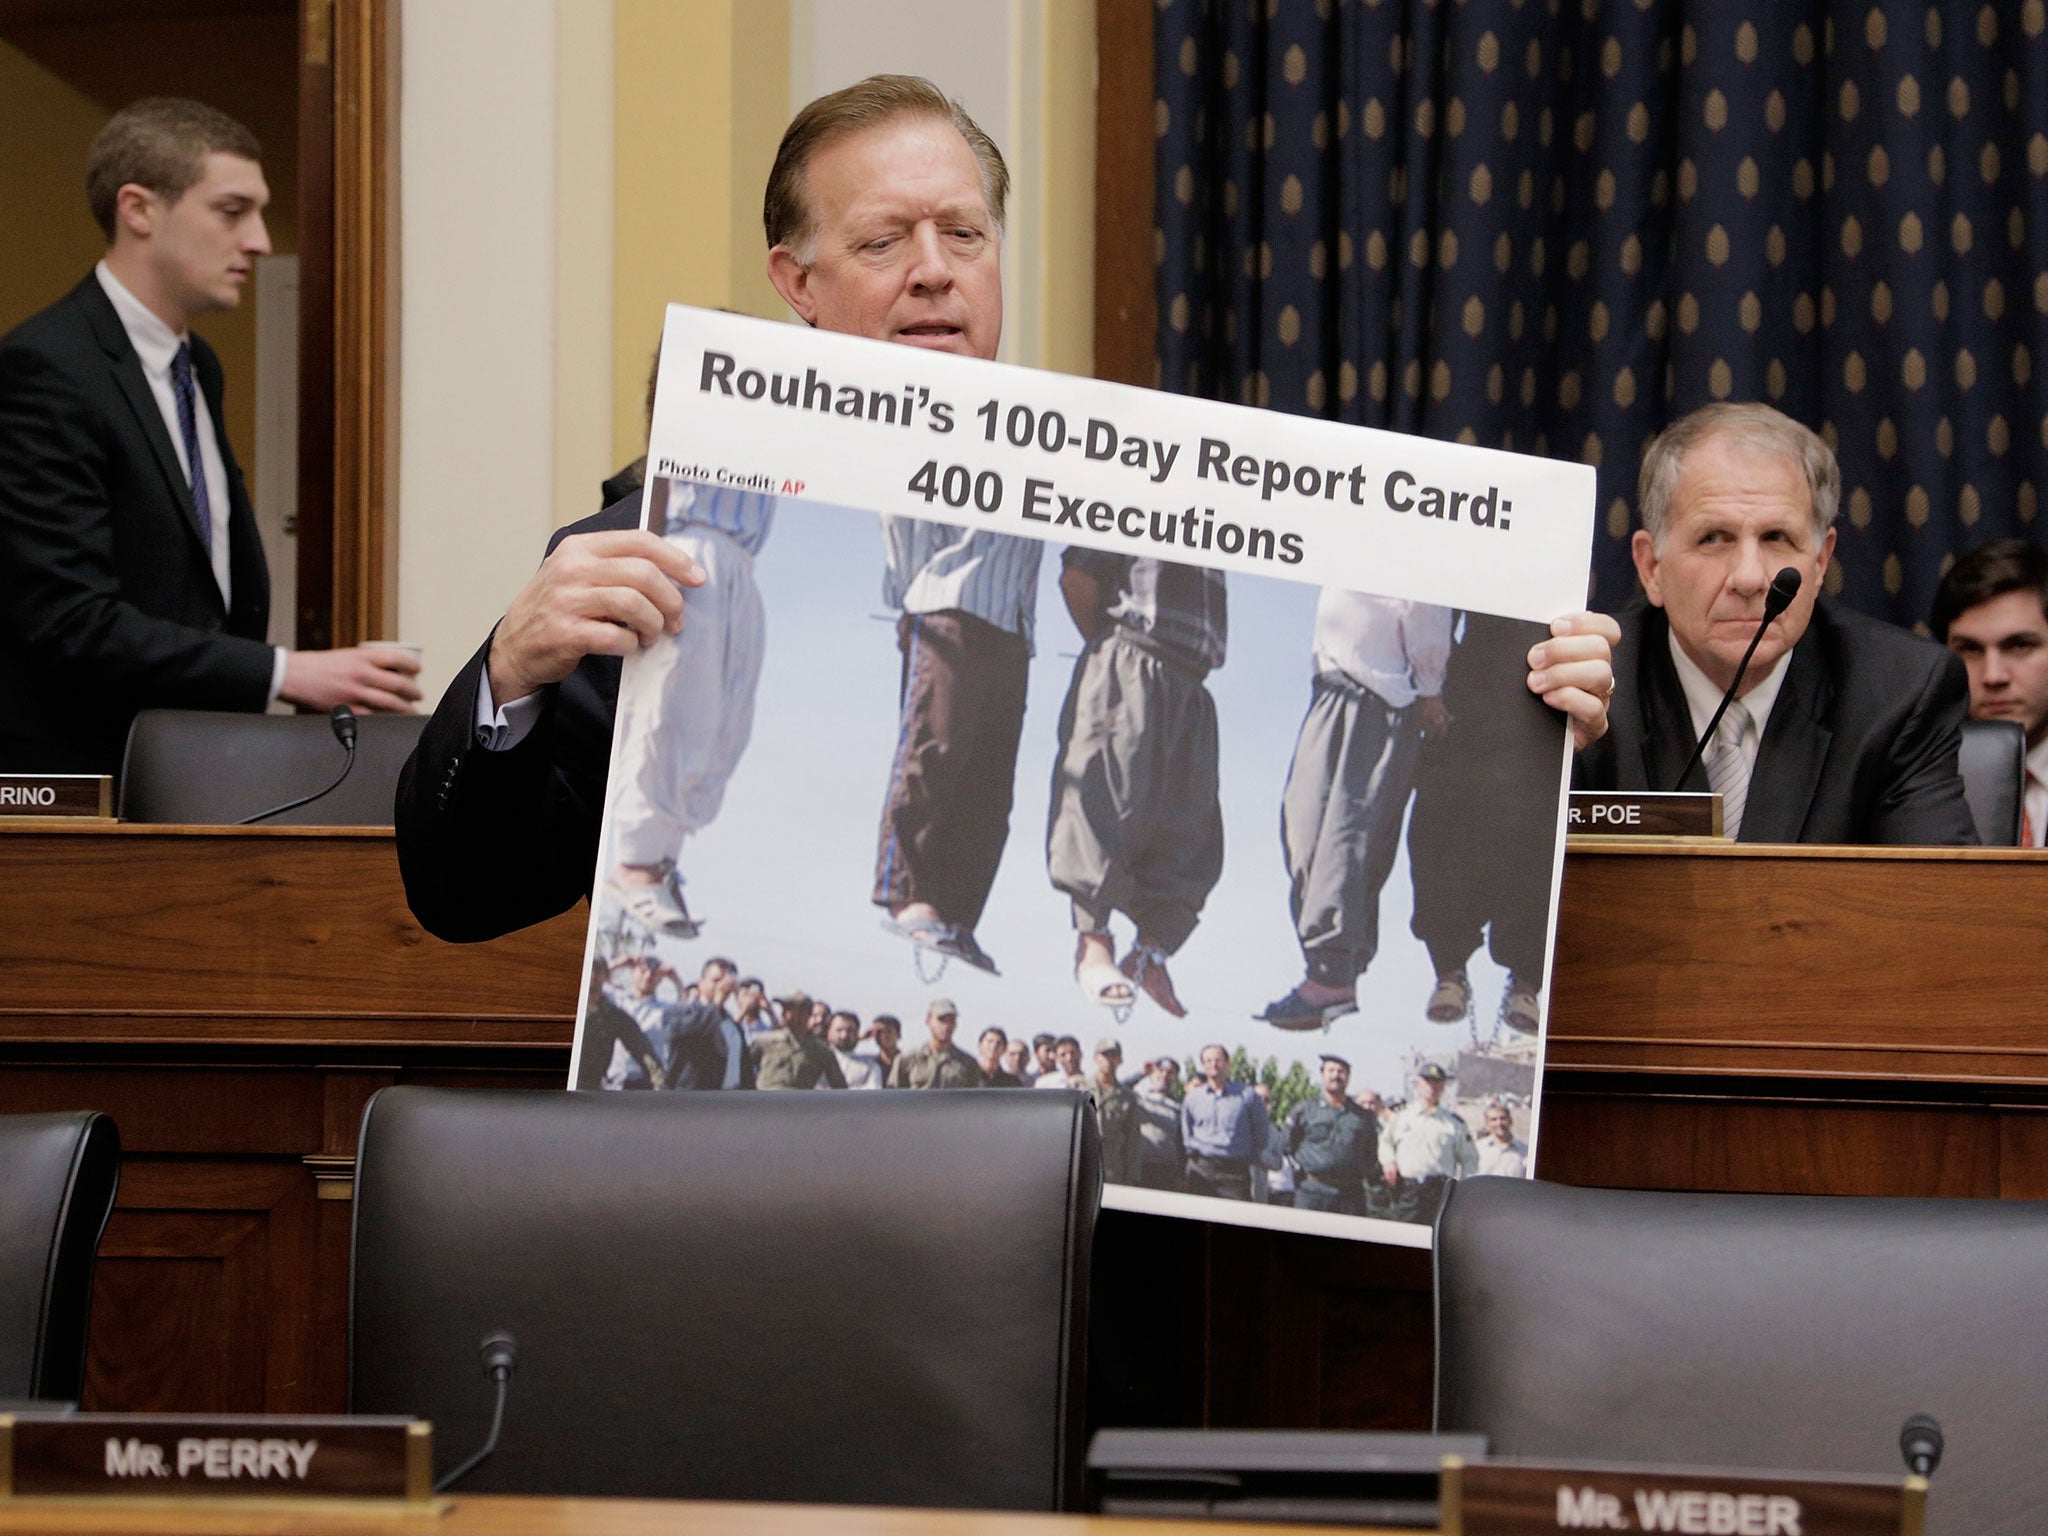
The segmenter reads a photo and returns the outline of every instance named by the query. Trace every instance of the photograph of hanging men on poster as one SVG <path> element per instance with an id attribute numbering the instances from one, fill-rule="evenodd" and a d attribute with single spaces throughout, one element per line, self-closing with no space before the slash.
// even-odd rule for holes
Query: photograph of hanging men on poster
<path id="1" fill-rule="evenodd" d="M 662 1090 L 1086 1089 L 1096 1096 L 1112 1206 L 1421 1244 L 1448 1179 L 1529 1168 L 1568 757 L 1567 723 L 1527 688 L 1527 653 L 1582 596 L 1591 534 L 1591 476 L 1585 469 L 674 308 L 665 337 L 642 520 L 704 569 L 682 631 L 625 662 L 572 1079 L 575 1087 Z"/>

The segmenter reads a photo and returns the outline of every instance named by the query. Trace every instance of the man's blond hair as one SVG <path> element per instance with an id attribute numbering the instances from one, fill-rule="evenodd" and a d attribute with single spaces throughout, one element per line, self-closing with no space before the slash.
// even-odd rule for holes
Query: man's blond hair
<path id="1" fill-rule="evenodd" d="M 768 247 L 788 246 L 800 264 L 808 266 L 815 257 L 816 224 L 807 181 L 808 166 L 818 151 L 845 137 L 905 117 L 928 117 L 948 122 L 963 136 L 980 166 L 984 197 L 999 237 L 1002 231 L 1010 176 L 999 149 L 959 104 L 923 77 L 887 74 L 874 76 L 815 100 L 799 111 L 784 133 L 767 183 L 762 214 Z"/>

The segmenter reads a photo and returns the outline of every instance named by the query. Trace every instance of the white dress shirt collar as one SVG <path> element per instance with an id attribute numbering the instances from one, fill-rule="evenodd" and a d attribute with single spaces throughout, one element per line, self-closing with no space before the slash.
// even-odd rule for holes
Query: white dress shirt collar
<path id="1" fill-rule="evenodd" d="M 1719 705 L 1725 690 L 1711 681 L 1700 667 L 1686 654 L 1675 633 L 1666 629 L 1671 657 L 1687 702 L 1696 740 L 1703 734 Z M 1767 722 L 1783 684 L 1790 652 L 1786 652 L 1739 700 L 1756 723 L 1756 742 L 1760 743 Z"/>
<path id="2" fill-rule="evenodd" d="M 2044 834 L 2048 834 L 2048 737 L 2026 753 L 2023 803 L 2032 847 L 2044 847 Z"/>
<path id="3" fill-rule="evenodd" d="M 167 376 L 177 349 L 185 343 L 186 337 L 174 331 L 115 276 L 103 259 L 95 268 L 95 276 L 115 309 L 147 375 Z"/>

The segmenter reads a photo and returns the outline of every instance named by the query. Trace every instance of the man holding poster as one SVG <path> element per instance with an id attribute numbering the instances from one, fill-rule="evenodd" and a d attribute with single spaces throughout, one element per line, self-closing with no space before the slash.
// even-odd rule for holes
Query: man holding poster
<path id="1" fill-rule="evenodd" d="M 1027 492 L 1026 468 L 1010 466 L 1009 499 L 962 509 L 971 532 L 1104 549 L 1121 537 L 1136 558 L 1173 557 L 1216 577 L 1229 565 L 1234 616 L 1265 615 L 1231 637 L 1240 658 L 1271 645 L 1279 620 L 1327 578 L 1353 588 L 1416 566 L 1420 549 L 1448 576 L 1428 600 L 1461 601 L 1468 568 L 1485 572 L 1486 597 L 1517 613 L 1529 632 L 1527 689 L 1568 716 L 1582 741 L 1604 731 L 1611 621 L 1578 615 L 1545 633 L 1530 621 L 1567 602 L 1583 582 L 1583 550 L 1542 532 L 1546 494 L 1559 506 L 1554 524 L 1591 527 L 1567 468 L 1495 455 L 1450 463 L 1468 450 L 1093 383 L 1014 371 L 989 363 L 1000 332 L 1001 179 L 950 103 L 915 83 L 881 80 L 850 89 L 806 108 L 786 138 L 767 202 L 771 274 L 794 310 L 820 331 L 894 342 L 911 354 L 735 317 L 672 311 L 668 403 L 658 415 L 653 475 L 715 484 L 723 474 L 773 474 L 782 528 L 762 568 L 763 589 L 831 593 L 831 604 L 775 606 L 778 623 L 816 623 L 806 647 L 773 654 L 763 677 L 756 748 L 742 765 L 718 820 L 694 851 L 699 879 L 722 881 L 729 862 L 712 850 L 742 840 L 742 825 L 787 836 L 804 838 L 823 890 L 847 887 L 838 833 L 857 822 L 861 884 L 872 856 L 869 785 L 855 782 L 861 762 L 888 767 L 883 681 L 862 646 L 840 645 L 825 622 L 855 622 L 872 609 L 872 576 L 842 565 L 821 575 L 797 570 L 802 526 L 837 540 L 850 511 L 944 527 L 929 496 L 920 508 L 904 454 L 949 453 L 948 469 L 966 475 L 963 459 L 993 478 L 1006 450 L 994 437 L 995 400 L 976 412 L 981 392 L 1039 390 L 1048 417 L 1065 404 L 1077 424 L 1094 410 L 1131 416 L 1178 455 L 1104 462 L 1085 442 L 1043 471 L 1085 485 L 1099 473 L 1119 501 L 1156 500 L 1149 512 L 1095 503 L 1104 516 L 1123 517 L 1119 534 L 1090 520 L 1070 533 L 1037 532 L 1033 524 L 1067 519 L 1069 498 Z M 621 656 L 673 645 L 706 575 L 697 559 L 632 524 L 638 508 L 624 505 L 566 532 L 441 704 L 402 782 L 397 817 L 401 863 L 414 909 L 428 929 L 447 937 L 479 939 L 553 915 L 590 891 L 604 812 Z M 705 890 L 718 905 L 720 948 L 777 988 L 806 986 L 875 1019 L 906 1004 L 889 975 L 876 980 L 858 940 L 828 951 L 818 941 L 847 915 L 890 956 L 862 903 L 793 906 L 786 891 L 742 890 L 748 860 L 731 861 L 734 880 Z M 1410 466 L 1427 474 L 1440 462 L 1446 476 L 1464 472 L 1534 487 L 1514 528 L 1436 525 L 1392 495 Z M 1059 996 L 1014 1004 L 983 974 L 960 976 L 957 991 L 969 1019 L 1093 1036 L 1071 1011 L 1091 1012 L 1060 965 L 1017 969 L 1050 973 Z M 1269 529 L 1327 516 L 1327 544 L 1352 562 L 1275 581 L 1221 540 L 1247 522 Z M 1275 452 L 1304 463 L 1371 460 L 1315 482 L 1348 499 L 1339 517 L 1270 476 L 1262 491 L 1252 455 L 1227 456 L 1222 437 L 1242 433 L 1238 447 L 1270 430 Z M 1225 923 L 1226 882 L 1209 901 L 1216 943 L 1188 945 L 1175 970 L 1212 970 L 1243 924 L 1263 921 L 1285 902 L 1239 900 Z M 835 721 L 865 744 L 825 765 L 767 749 L 767 733 L 790 720 L 801 735 Z M 811 370 L 868 389 L 862 421 L 789 399 L 786 382 Z M 1155 1010 L 1143 1011 L 1126 1039 L 1136 1057 L 1178 1057 L 1181 1048 Z M 1468 561 L 1462 551 L 1506 543 L 1550 550 L 1548 575 L 1530 587 L 1526 561 Z M 1033 879 L 1034 894 L 1017 910 L 1043 916 L 1056 944 L 1073 942 L 1066 920 Z M 1257 670 L 1240 662 L 1214 673 L 1206 686 L 1260 692 Z M 1258 824 L 1268 827 L 1280 774 L 1242 777 L 1256 787 Z M 1000 889 L 986 929 L 1006 948 L 1036 917 L 999 927 Z M 1192 1003 L 1230 991 L 1232 1019 L 1245 1017 L 1233 990 L 1213 984 L 1201 993 L 1180 982 Z M 915 423 L 875 411 L 925 394 Z M 671 934 L 655 945 L 679 964 L 699 959 Z M 872 523 L 853 547 L 852 566 L 875 547 Z M 748 927 L 729 903 L 735 893 L 756 904 Z M 972 922 L 926 897 L 940 922 Z M 848 818 L 843 805 L 851 783 L 861 803 Z M 891 917 L 907 929 L 915 916 L 891 904 Z M 609 922 L 617 902 L 601 897 L 599 916 Z M 1220 530 L 1216 556 L 1206 542 L 1212 522 Z M 1257 743 L 1281 743 L 1281 732 L 1262 730 Z M 1188 503 L 1221 505 L 1214 520 Z M 1205 1155 L 1234 1155 L 1214 1138 Z M 1065 399 L 1086 389 L 1087 405 Z"/>

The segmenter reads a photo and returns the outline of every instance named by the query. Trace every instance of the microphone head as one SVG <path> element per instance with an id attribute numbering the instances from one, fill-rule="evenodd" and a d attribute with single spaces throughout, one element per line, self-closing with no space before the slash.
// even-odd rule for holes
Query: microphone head
<path id="1" fill-rule="evenodd" d="M 1930 1476 L 1940 1462 L 1944 1447 L 1944 1436 L 1938 1423 L 1931 1415 L 1915 1413 L 1903 1423 L 1899 1440 L 1900 1450 L 1909 1470 L 1920 1476 Z"/>
<path id="2" fill-rule="evenodd" d="M 356 743 L 358 725 L 357 718 L 350 706 L 343 704 L 338 704 L 331 709 L 329 717 L 331 730 L 336 738 L 346 749 L 353 750 Z"/>
<path id="3" fill-rule="evenodd" d="M 1802 585 L 1802 577 L 1797 567 L 1787 566 L 1777 572 L 1770 585 L 1765 602 L 1765 621 L 1769 622 L 1782 614 L 1790 605 L 1798 594 Z"/>
<path id="4" fill-rule="evenodd" d="M 480 1343 L 480 1358 L 485 1374 L 494 1380 L 510 1376 L 516 1367 L 518 1348 L 516 1340 L 509 1332 L 495 1331 L 483 1337 Z"/>

